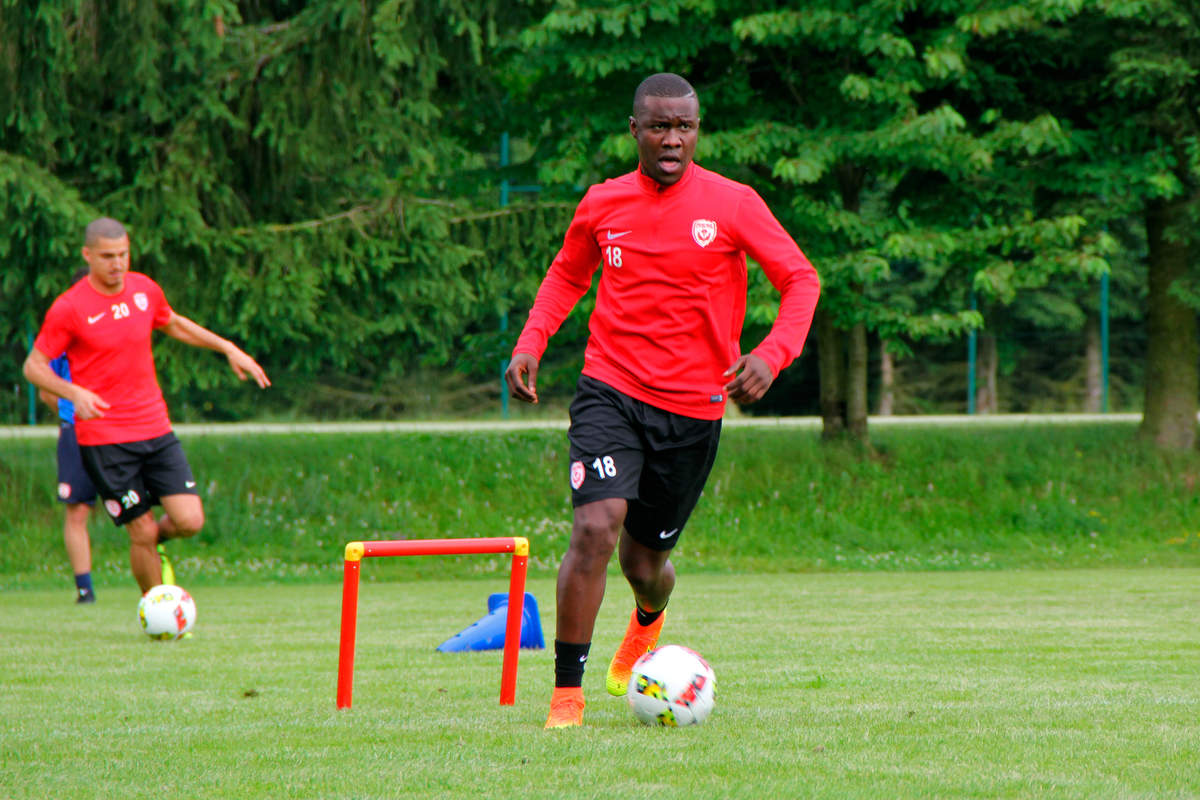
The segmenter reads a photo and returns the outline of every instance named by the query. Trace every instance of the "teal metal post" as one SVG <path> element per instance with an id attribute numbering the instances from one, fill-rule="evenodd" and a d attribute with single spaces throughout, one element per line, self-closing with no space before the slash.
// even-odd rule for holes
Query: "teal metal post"
<path id="1" fill-rule="evenodd" d="M 509 203 L 510 192 L 540 192 L 540 185 L 511 185 L 506 178 L 502 178 L 500 185 L 500 208 L 506 207 Z M 509 415 L 509 397 L 504 376 L 510 361 L 506 358 L 501 360 L 501 407 L 502 418 L 507 419 Z M 510 146 L 509 133 L 506 131 L 501 133 L 500 144 L 499 163 L 500 167 L 507 167 L 510 162 Z M 499 321 L 499 331 L 504 332 L 508 330 L 508 324 L 507 313 L 501 313 Z"/>
<path id="2" fill-rule="evenodd" d="M 505 378 L 506 371 L 510 360 L 502 357 L 500 364 L 500 383 L 501 411 L 502 419 L 509 419 L 509 395 Z M 500 144 L 499 163 L 501 168 L 508 166 L 510 157 L 508 132 L 504 131 L 501 135 Z M 500 207 L 505 208 L 509 202 L 509 181 L 503 177 L 500 186 Z M 499 331 L 503 334 L 507 329 L 507 313 L 501 312 L 499 319 Z"/>
<path id="3" fill-rule="evenodd" d="M 500 364 L 501 402 L 501 407 L 502 419 L 509 419 L 509 396 L 505 376 L 510 360 L 506 358 L 502 358 Z M 508 325 L 507 315 L 501 314 L 499 321 L 499 329 L 501 333 L 507 331 Z"/>
<path id="4" fill-rule="evenodd" d="M 28 424 L 32 426 L 36 424 L 36 416 L 37 390 L 31 383 L 27 383 L 28 399 Z M 27 327 L 27 352 L 32 351 L 34 337 Z"/>
<path id="5" fill-rule="evenodd" d="M 1101 411 L 1106 414 L 1109 410 L 1109 275 L 1106 271 L 1101 277 L 1100 290 L 1100 325 L 1101 347 Z"/>
<path id="6" fill-rule="evenodd" d="M 968 334 L 968 380 L 967 413 L 972 416 L 976 411 L 976 372 L 977 350 L 977 334 L 973 328 Z M 970 309 L 975 312 L 977 308 L 976 294 L 972 290 L 970 301 Z"/>
<path id="7" fill-rule="evenodd" d="M 509 135 L 506 131 L 501 134 L 500 147 L 499 164 L 502 168 L 508 166 L 510 158 Z M 503 178 L 500 187 L 500 207 L 506 207 L 509 202 L 509 183 L 507 178 Z"/>

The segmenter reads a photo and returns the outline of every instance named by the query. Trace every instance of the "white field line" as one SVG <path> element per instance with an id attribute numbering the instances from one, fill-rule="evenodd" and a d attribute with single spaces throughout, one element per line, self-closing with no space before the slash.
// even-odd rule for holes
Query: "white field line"
<path id="1" fill-rule="evenodd" d="M 373 433 L 456 433 L 567 429 L 568 421 L 564 416 L 551 419 L 504 421 L 353 422 L 307 423 L 216 423 L 178 424 L 173 427 L 180 437 L 206 435 Z M 1117 423 L 1139 422 L 1142 415 L 1133 413 L 1093 414 L 1063 414 L 934 415 L 869 417 L 868 427 L 903 427 L 969 425 L 982 426 Z M 724 420 L 725 427 L 821 429 L 821 417 L 737 417 Z M 34 426 L 0 426 L 0 439 L 55 438 L 58 431 L 57 425 L 38 425 Z"/>

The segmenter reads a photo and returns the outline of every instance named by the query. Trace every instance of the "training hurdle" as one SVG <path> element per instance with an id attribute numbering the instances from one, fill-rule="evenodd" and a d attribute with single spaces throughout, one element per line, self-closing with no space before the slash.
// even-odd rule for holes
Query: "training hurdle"
<path id="1" fill-rule="evenodd" d="M 529 548 L 528 539 L 521 537 L 475 538 L 373 541 L 350 542 L 345 546 L 343 592 L 337 691 L 337 709 L 349 708 L 352 703 L 353 681 L 360 569 L 361 559 L 371 557 L 512 553 L 500 694 L 500 705 L 514 705 Z"/>

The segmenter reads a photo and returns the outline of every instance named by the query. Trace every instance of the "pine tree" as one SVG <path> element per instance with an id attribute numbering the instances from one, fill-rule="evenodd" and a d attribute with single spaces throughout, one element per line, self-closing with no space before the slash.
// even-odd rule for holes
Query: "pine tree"
<path id="1" fill-rule="evenodd" d="M 0 193 L 3 303 L 21 311 L 0 321 L 0 337 L 20 347 L 77 264 L 82 227 L 100 213 L 122 219 L 132 232 L 134 267 L 159 280 L 174 306 L 260 355 L 280 390 L 253 402 L 299 403 L 314 392 L 350 386 L 369 394 L 426 365 L 455 367 L 469 332 L 494 326 L 510 295 L 533 291 L 498 268 L 546 257 L 545 216 L 564 213 L 556 207 L 520 206 L 497 213 L 493 119 L 504 99 L 486 65 L 506 31 L 520 26 L 527 11 L 504 2 L 323 0 L 319 2 L 188 0 L 176 3 L 47 1 L 0 4 Z M 246 395 L 232 390 L 225 366 L 205 354 L 165 342 L 159 377 L 181 413 L 207 405 L 217 414 L 231 414 Z"/>

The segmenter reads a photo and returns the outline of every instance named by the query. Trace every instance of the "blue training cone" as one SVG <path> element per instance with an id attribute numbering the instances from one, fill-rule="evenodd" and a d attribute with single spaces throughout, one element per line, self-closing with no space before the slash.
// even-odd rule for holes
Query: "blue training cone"
<path id="1" fill-rule="evenodd" d="M 441 652 L 455 652 L 500 649 L 504 647 L 507 616 L 508 593 L 503 592 L 491 594 L 488 599 L 488 614 L 462 631 L 435 648 Z M 524 598 L 520 642 L 520 647 L 528 649 L 545 649 L 545 641 L 536 602 L 532 594 L 526 592 Z"/>

